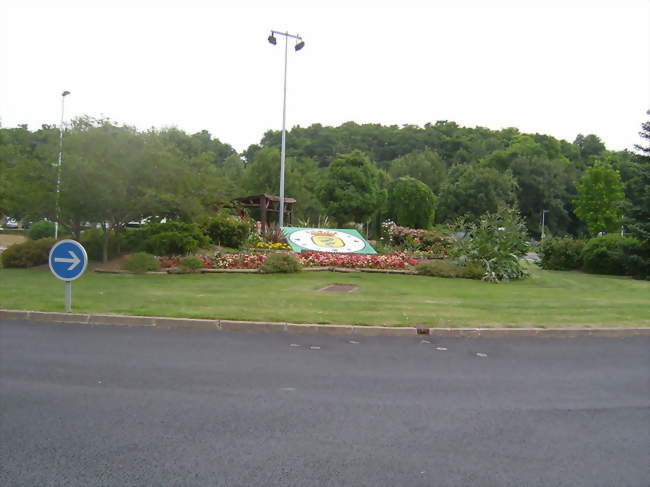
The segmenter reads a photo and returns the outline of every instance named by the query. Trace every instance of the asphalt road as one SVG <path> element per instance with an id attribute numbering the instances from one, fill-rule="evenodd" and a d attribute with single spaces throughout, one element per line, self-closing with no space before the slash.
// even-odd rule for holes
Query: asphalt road
<path id="1" fill-rule="evenodd" d="M 338 336 L 273 334 L 45 324 L 0 320 L 0 486 L 392 486 L 573 486 L 650 486 L 650 338 L 515 339 L 438 339 L 426 344 L 416 337 L 355 338 Z"/>

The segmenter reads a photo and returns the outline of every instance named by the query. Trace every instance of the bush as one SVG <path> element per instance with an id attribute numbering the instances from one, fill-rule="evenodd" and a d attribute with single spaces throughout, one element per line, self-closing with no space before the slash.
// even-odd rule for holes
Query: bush
<path id="1" fill-rule="evenodd" d="M 160 271 L 160 265 L 155 256 L 144 252 L 140 252 L 132 255 L 124 264 L 124 269 L 137 273 L 143 273 L 149 271 Z"/>
<path id="2" fill-rule="evenodd" d="M 583 264 L 582 255 L 585 245 L 585 241 L 581 240 L 575 240 L 568 237 L 562 238 L 546 238 L 541 244 L 538 251 L 541 260 L 539 264 L 543 269 L 554 270 L 572 270 L 581 268 Z"/>
<path id="3" fill-rule="evenodd" d="M 436 261 L 423 262 L 415 266 L 415 270 L 419 275 L 423 275 L 437 277 L 460 277 L 462 268 L 458 264 L 444 260 L 434 260 Z"/>
<path id="4" fill-rule="evenodd" d="M 453 241 L 451 237 L 442 232 L 431 230 L 417 229 L 395 225 L 394 221 L 388 220 L 382 223 L 382 240 L 385 238 L 387 244 L 391 246 L 402 250 L 414 252 L 425 253 L 438 257 L 445 257 Z"/>
<path id="5" fill-rule="evenodd" d="M 251 225 L 246 221 L 230 215 L 222 213 L 205 219 L 200 222 L 201 227 L 214 244 L 232 248 L 241 248 L 246 242 L 252 230 Z"/>
<path id="6" fill-rule="evenodd" d="M 408 227 L 423 229 L 429 228 L 432 224 L 437 202 L 437 198 L 426 184 L 419 180 L 409 176 L 403 176 L 391 182 L 388 187 L 388 195 L 387 204 L 389 217 L 401 225 Z"/>
<path id="7" fill-rule="evenodd" d="M 195 271 L 203 268 L 204 264 L 202 260 L 195 256 L 189 256 L 181 261 L 181 266 L 189 270 Z"/>
<path id="8" fill-rule="evenodd" d="M 57 242 L 52 238 L 45 238 L 37 240 L 29 240 L 22 243 L 9 246 L 1 255 L 2 263 L 3 267 L 8 268 L 12 267 L 19 268 L 31 267 L 48 263 L 49 253 L 50 249 Z"/>
<path id="9" fill-rule="evenodd" d="M 37 240 L 54 236 L 54 228 L 55 226 L 53 222 L 45 221 L 40 221 L 35 223 L 29 228 L 28 233 L 29 238 L 33 240 Z"/>
<path id="10" fill-rule="evenodd" d="M 126 233 L 126 239 L 129 246 L 132 250 L 139 251 L 143 251 L 160 256 L 165 255 L 171 255 L 188 254 L 194 252 L 199 248 L 209 246 L 210 240 L 198 225 L 179 222 L 168 222 L 166 223 L 150 223 L 137 230 L 132 230 Z"/>
<path id="11" fill-rule="evenodd" d="M 635 275 L 642 276 L 645 271 L 647 276 L 648 261 L 643 254 L 643 246 L 640 240 L 630 237 L 625 237 L 615 234 L 608 234 L 603 236 L 593 238 L 587 241 L 582 254 L 585 272 L 618 275 Z"/>
<path id="12" fill-rule="evenodd" d="M 104 233 L 102 229 L 89 229 L 82 232 L 80 236 L 80 242 L 85 249 L 90 260 L 101 261 L 102 257 Z M 118 255 L 118 242 L 117 237 L 114 231 L 109 231 L 108 255 L 108 259 L 112 259 Z"/>
<path id="13" fill-rule="evenodd" d="M 445 260 L 435 260 L 418 264 L 415 268 L 416 272 L 420 275 L 439 277 L 477 279 L 481 279 L 485 273 L 485 269 L 477 264 L 471 264 L 464 266 Z"/>
<path id="14" fill-rule="evenodd" d="M 294 273 L 300 271 L 301 267 L 302 267 L 299 259 L 295 255 L 287 253 L 275 253 L 268 255 L 260 269 L 260 272 L 267 273 Z"/>
<path id="15" fill-rule="evenodd" d="M 450 256 L 458 260 L 461 265 L 478 265 L 484 269 L 483 279 L 492 282 L 497 282 L 524 278 L 528 274 L 519 259 L 528 252 L 528 238 L 525 223 L 516 211 L 511 209 L 503 209 L 495 213 L 487 213 L 483 215 L 476 221 L 467 221 L 459 218 L 454 227 L 454 231 L 464 233 L 463 237 L 455 240 L 449 252 Z"/>

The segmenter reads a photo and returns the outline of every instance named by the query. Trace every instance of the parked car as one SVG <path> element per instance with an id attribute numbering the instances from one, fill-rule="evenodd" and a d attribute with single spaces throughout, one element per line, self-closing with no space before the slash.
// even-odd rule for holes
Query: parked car
<path id="1" fill-rule="evenodd" d="M 18 229 L 19 227 L 17 220 L 13 218 L 7 218 L 3 226 L 8 229 Z"/>

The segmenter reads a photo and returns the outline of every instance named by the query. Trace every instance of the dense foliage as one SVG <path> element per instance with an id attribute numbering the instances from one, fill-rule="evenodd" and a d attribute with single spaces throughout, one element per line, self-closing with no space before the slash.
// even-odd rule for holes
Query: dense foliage
<path id="1" fill-rule="evenodd" d="M 567 237 L 561 238 L 548 238 L 543 241 L 538 250 L 538 254 L 540 258 L 540 266 L 545 269 L 554 270 L 571 270 L 580 269 L 583 264 L 583 258 L 582 256 L 585 245 L 585 240 L 578 240 Z"/>
<path id="2" fill-rule="evenodd" d="M 124 269 L 136 273 L 141 273 L 160 270 L 160 265 L 155 256 L 145 252 L 139 252 L 132 255 L 124 264 Z"/>
<path id="3" fill-rule="evenodd" d="M 622 204 L 624 200 L 624 185 L 618 172 L 614 170 L 608 162 L 598 160 L 593 167 L 587 169 L 579 182 L 575 184 L 578 191 L 576 202 L 575 214 L 586 223 L 588 231 L 593 235 L 603 232 L 615 232 L 619 230 L 622 222 Z"/>
<path id="4" fill-rule="evenodd" d="M 265 273 L 292 273 L 299 272 L 302 266 L 299 258 L 295 255 L 291 253 L 273 253 L 269 254 L 260 268 L 260 272 Z"/>
<path id="5" fill-rule="evenodd" d="M 252 231 L 251 223 L 236 217 L 223 213 L 219 214 L 199 220 L 199 224 L 203 231 L 211 240 L 214 244 L 232 248 L 240 248 L 244 245 Z"/>
<path id="6" fill-rule="evenodd" d="M 30 239 L 35 240 L 42 239 L 40 238 L 54 237 L 54 223 L 47 221 L 39 221 L 33 224 L 32 224 L 28 231 L 28 235 Z"/>
<path id="7" fill-rule="evenodd" d="M 388 187 L 387 213 L 389 218 L 393 220 L 399 225 L 415 228 L 428 229 L 432 224 L 437 199 L 428 185 L 410 176 L 403 176 L 391 182 Z"/>
<path id="8" fill-rule="evenodd" d="M 15 267 L 22 268 L 31 267 L 39 265 L 47 264 L 50 250 L 56 241 L 52 238 L 45 238 L 37 240 L 28 240 L 22 243 L 10 245 L 0 256 L 3 267 Z"/>
<path id="9" fill-rule="evenodd" d="M 514 128 L 495 130 L 482 127 L 463 127 L 449 120 L 419 125 L 389 126 L 348 122 L 334 128 L 317 124 L 306 127 L 295 127 L 287 133 L 286 195 L 298 199 L 293 218 L 315 222 L 326 216 L 337 225 L 351 222 L 368 225 L 374 237 L 379 236 L 381 222 L 388 218 L 389 202 L 385 199 L 392 182 L 404 177 L 416 178 L 428 187 L 438 201 L 434 224 L 449 224 L 462 215 L 477 217 L 506 205 L 518 207 L 530 234 L 538 239 L 542 212 L 548 210 L 545 223 L 549 234 L 582 236 L 588 227 L 591 234 L 620 225 L 650 248 L 650 121 L 642 124 L 641 143 L 633 151 L 610 151 L 596 135 L 579 134 L 572 143 L 542 134 L 525 134 Z M 264 192 L 278 194 L 280 131 L 270 131 L 240 154 L 205 131 L 189 134 L 174 128 L 141 131 L 103 119 L 80 117 L 66 127 L 60 192 L 61 223 L 79 240 L 85 221 L 102 223 L 102 232 L 114 234 L 118 246 L 129 222 L 151 217 L 187 222 L 195 221 L 239 196 Z M 57 175 L 58 127 L 47 125 L 31 131 L 25 126 L 0 129 L 0 213 L 25 221 L 54 220 Z M 607 164 L 621 178 L 605 191 L 609 206 L 602 220 L 600 211 L 588 203 L 604 202 L 597 185 L 587 184 L 591 173 L 600 171 Z M 102 247 L 108 247 L 111 237 L 102 240 Z M 421 226 L 408 220 L 408 226 Z"/>
<path id="10" fill-rule="evenodd" d="M 516 211 L 506 208 L 494 213 L 487 213 L 475 220 L 458 219 L 454 227 L 460 235 L 454 242 L 450 250 L 450 256 L 455 259 L 462 265 L 476 264 L 482 267 L 484 271 L 483 279 L 492 282 L 508 281 L 525 277 L 527 272 L 519 259 L 528 252 L 528 239 L 524 221 Z"/>
<path id="11" fill-rule="evenodd" d="M 365 222 L 373 212 L 378 209 L 382 201 L 382 197 L 378 184 L 378 175 L 377 170 L 366 155 L 360 151 L 356 150 L 346 155 L 340 155 L 332 162 L 318 188 L 318 196 L 328 214 L 341 225 L 350 222 Z"/>
<path id="12" fill-rule="evenodd" d="M 87 229 L 82 232 L 79 241 L 85 247 L 89 260 L 101 261 L 105 249 L 108 260 L 119 255 L 120 250 L 127 250 L 129 246 L 123 245 L 119 246 L 118 237 L 113 229 L 107 232 L 100 229 Z"/>
<path id="13" fill-rule="evenodd" d="M 415 266 L 416 272 L 420 275 L 436 277 L 455 278 L 482 279 L 485 273 L 483 267 L 477 264 L 473 263 L 463 266 L 451 261 L 445 260 L 435 260 L 433 261 L 423 262 Z"/>
<path id="14" fill-rule="evenodd" d="M 642 243 L 637 239 L 630 237 L 625 237 L 615 234 L 609 234 L 591 239 L 586 243 L 583 253 L 584 270 L 587 272 L 603 274 L 647 276 L 648 270 L 648 262 L 641 253 L 642 251 Z"/>
<path id="15" fill-rule="evenodd" d="M 208 246 L 210 241 L 197 224 L 191 224 L 179 222 L 169 222 L 165 223 L 150 223 L 137 230 L 127 232 L 127 238 L 130 248 L 135 251 L 144 251 L 159 256 L 168 255 L 187 254 L 195 251 L 200 248 Z"/>

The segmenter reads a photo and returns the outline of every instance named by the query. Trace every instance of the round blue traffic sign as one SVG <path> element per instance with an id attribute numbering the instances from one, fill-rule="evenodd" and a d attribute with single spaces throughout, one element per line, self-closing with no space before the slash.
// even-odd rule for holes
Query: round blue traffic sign
<path id="1" fill-rule="evenodd" d="M 71 281 L 80 277 L 84 272 L 87 266 L 88 260 L 86 251 L 82 245 L 73 240 L 63 240 L 56 243 L 49 252 L 49 267 L 54 276 L 65 281 Z"/>

